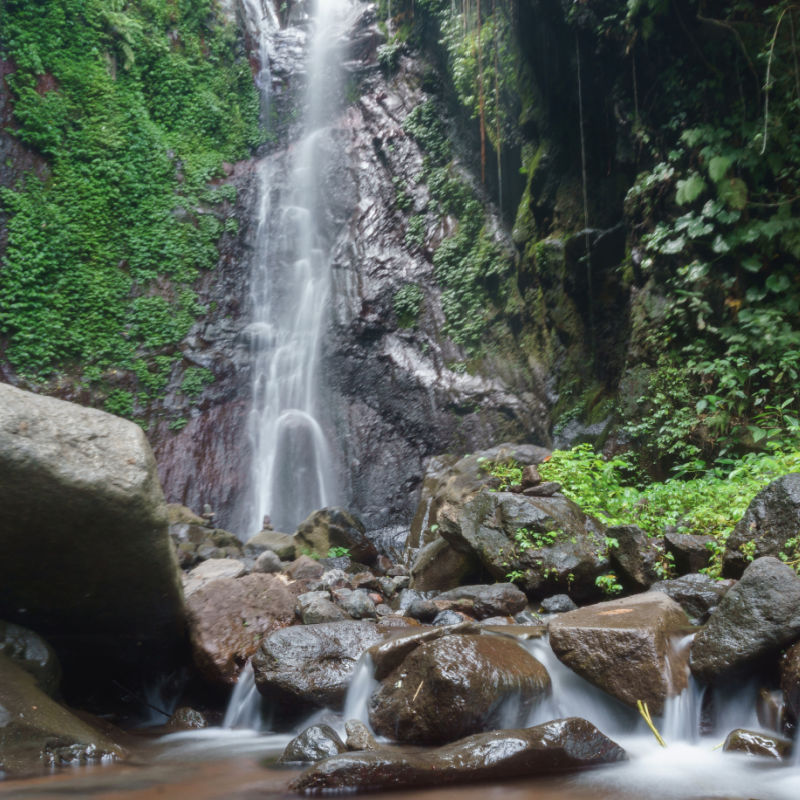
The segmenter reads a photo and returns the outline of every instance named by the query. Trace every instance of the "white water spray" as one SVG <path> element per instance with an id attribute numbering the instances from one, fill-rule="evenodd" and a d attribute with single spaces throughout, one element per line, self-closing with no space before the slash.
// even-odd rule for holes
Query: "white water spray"
<path id="1" fill-rule="evenodd" d="M 247 330 L 253 371 L 252 406 L 247 426 L 252 455 L 250 488 L 241 523 L 237 526 L 244 536 L 260 530 L 263 519 L 268 514 L 277 530 L 291 531 L 312 511 L 336 501 L 336 489 L 329 446 L 320 420 L 319 379 L 320 341 L 326 325 L 330 291 L 330 254 L 321 223 L 328 134 L 326 128 L 335 113 L 341 85 L 339 41 L 352 9 L 351 0 L 320 0 L 308 42 L 306 111 L 303 137 L 290 151 L 265 158 L 260 167 L 259 221 L 255 239 L 250 299 L 253 321 Z M 263 54 L 269 55 L 269 41 L 277 22 L 268 14 L 262 17 Z M 268 94 L 268 57 L 260 78 L 263 90 Z"/>

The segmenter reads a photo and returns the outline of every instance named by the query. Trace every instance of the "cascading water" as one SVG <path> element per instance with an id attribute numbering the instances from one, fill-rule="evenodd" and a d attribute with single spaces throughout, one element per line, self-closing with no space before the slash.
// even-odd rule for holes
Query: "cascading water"
<path id="1" fill-rule="evenodd" d="M 330 244 L 323 229 L 327 128 L 338 109 L 341 86 L 339 37 L 353 7 L 350 0 L 320 0 L 308 37 L 308 50 L 305 123 L 300 141 L 287 151 L 264 159 L 260 167 L 258 221 L 254 250 L 250 298 L 252 322 L 248 329 L 252 370 L 252 405 L 248 426 L 252 456 L 250 488 L 238 528 L 245 536 L 260 530 L 266 514 L 278 530 L 292 531 L 310 512 L 335 501 L 337 491 L 329 446 L 320 419 L 319 344 L 326 325 L 330 291 Z M 262 62 L 268 62 L 270 42 L 276 28 L 272 16 L 261 17 Z M 262 89 L 268 94 L 268 67 L 262 67 Z"/>

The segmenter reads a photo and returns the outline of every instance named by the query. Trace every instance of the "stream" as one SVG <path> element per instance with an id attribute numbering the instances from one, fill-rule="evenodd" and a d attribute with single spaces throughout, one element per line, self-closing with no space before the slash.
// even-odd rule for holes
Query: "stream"
<path id="1" fill-rule="evenodd" d="M 795 755 L 793 764 L 780 765 L 746 755 L 721 752 L 726 734 L 735 727 L 761 730 L 756 711 L 757 686 L 753 683 L 713 694 L 714 715 L 701 715 L 702 693 L 693 682 L 681 695 L 668 701 L 664 717 L 654 719 L 668 746 L 662 749 L 637 713 L 580 678 L 556 659 L 545 639 L 521 640 L 521 644 L 545 665 L 552 679 L 553 693 L 530 714 L 528 726 L 559 717 L 582 716 L 593 723 L 628 751 L 628 761 L 579 773 L 464 786 L 370 793 L 367 797 L 424 800 L 584 800 L 613 797 L 628 800 L 703 800 L 708 797 L 735 800 L 796 800 L 800 795 L 800 759 Z M 343 714 L 330 711 L 318 712 L 290 733 L 267 733 L 251 670 L 246 670 L 230 701 L 225 726 L 156 737 L 142 735 L 125 763 L 77 768 L 34 779 L 0 782 L 0 797 L 29 798 L 85 797 L 100 800 L 150 800 L 156 798 L 207 800 L 298 797 L 287 789 L 300 770 L 275 766 L 275 762 L 292 736 L 310 724 L 324 721 L 343 734 L 345 719 L 367 720 L 367 701 L 375 685 L 369 661 L 363 658 L 354 671 Z"/>

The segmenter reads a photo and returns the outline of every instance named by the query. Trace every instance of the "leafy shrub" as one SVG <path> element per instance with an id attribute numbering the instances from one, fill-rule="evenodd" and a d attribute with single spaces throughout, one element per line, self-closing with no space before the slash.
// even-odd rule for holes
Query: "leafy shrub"
<path id="1" fill-rule="evenodd" d="M 393 307 L 398 320 L 398 325 L 402 328 L 409 328 L 415 326 L 420 310 L 423 299 L 423 293 L 421 288 L 417 284 L 409 283 L 400 288 L 394 295 Z"/>

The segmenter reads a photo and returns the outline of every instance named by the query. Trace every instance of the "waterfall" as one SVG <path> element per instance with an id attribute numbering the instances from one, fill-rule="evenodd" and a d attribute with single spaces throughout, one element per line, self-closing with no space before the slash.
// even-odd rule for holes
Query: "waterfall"
<path id="1" fill-rule="evenodd" d="M 351 0 L 319 0 L 307 40 L 307 55 L 304 121 L 301 138 L 286 150 L 269 156 L 260 162 L 258 220 L 253 253 L 249 303 L 252 321 L 247 330 L 252 370 L 252 404 L 248 420 L 248 434 L 252 459 L 249 471 L 249 492 L 236 529 L 246 537 L 260 530 L 267 514 L 276 529 L 290 532 L 312 511 L 336 501 L 337 490 L 329 445 L 320 418 L 320 342 L 326 327 L 330 290 L 330 244 L 323 229 L 325 180 L 328 152 L 328 126 L 334 118 L 342 85 L 339 41 L 351 7 Z M 269 109 L 269 47 L 277 22 L 273 13 L 261 16 L 262 69 L 259 80 L 265 97 L 262 106 Z M 247 0 L 248 5 L 260 6 L 258 0 Z"/>

